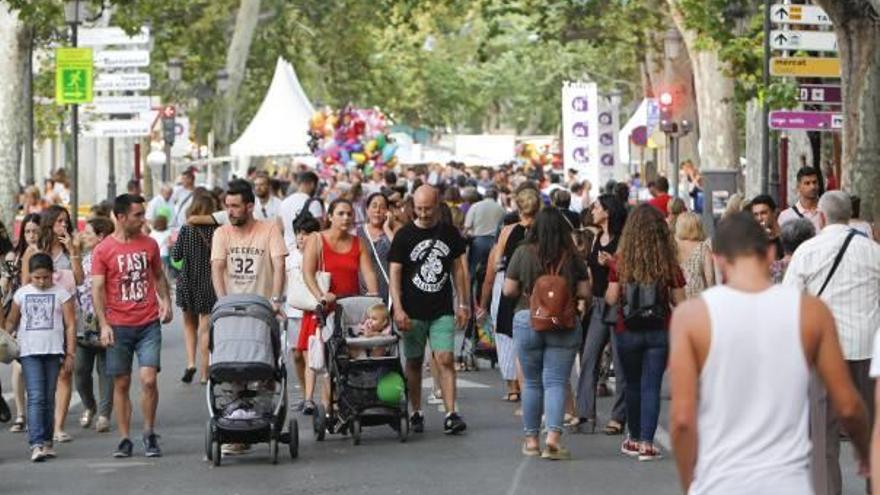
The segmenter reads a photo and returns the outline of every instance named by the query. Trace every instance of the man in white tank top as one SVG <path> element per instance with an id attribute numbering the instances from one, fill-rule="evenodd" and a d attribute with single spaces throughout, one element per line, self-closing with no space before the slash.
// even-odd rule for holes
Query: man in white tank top
<path id="1" fill-rule="evenodd" d="M 833 405 L 854 444 L 861 474 L 867 475 L 869 429 L 866 409 L 852 382 L 841 351 L 832 314 L 823 302 L 794 288 L 772 285 L 769 268 L 772 258 L 766 233 L 748 214 L 735 214 L 719 224 L 713 243 L 716 259 L 728 283 L 705 291 L 701 296 L 676 307 L 671 324 L 670 372 L 672 391 L 670 426 L 674 452 L 683 489 L 688 494 L 810 495 L 814 493 L 809 469 L 808 386 L 810 371 L 814 366 L 829 391 Z"/>

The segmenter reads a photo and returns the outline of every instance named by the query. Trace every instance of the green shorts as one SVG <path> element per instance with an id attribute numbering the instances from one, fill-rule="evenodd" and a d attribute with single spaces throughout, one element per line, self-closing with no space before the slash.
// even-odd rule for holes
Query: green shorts
<path id="1" fill-rule="evenodd" d="M 455 323 L 453 315 L 445 315 L 434 320 L 411 320 L 411 329 L 403 333 L 403 349 L 405 358 L 415 360 L 423 358 L 426 345 L 430 337 L 431 349 L 435 352 L 454 352 L 454 339 Z"/>

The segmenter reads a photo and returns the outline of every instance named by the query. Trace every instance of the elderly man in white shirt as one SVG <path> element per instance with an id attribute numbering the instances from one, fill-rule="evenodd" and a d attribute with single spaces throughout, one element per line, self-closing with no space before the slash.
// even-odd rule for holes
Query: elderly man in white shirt
<path id="1" fill-rule="evenodd" d="M 836 320 L 841 348 L 854 382 L 866 403 L 872 418 L 874 413 L 873 387 L 869 375 L 874 338 L 880 326 L 880 246 L 848 226 L 852 212 L 850 196 L 843 191 L 828 191 L 819 199 L 818 206 L 827 223 L 818 235 L 802 244 L 795 252 L 788 267 L 783 283 L 800 287 L 810 293 L 819 296 L 829 306 Z M 812 408 L 813 418 L 814 465 L 815 487 L 818 494 L 841 494 L 842 481 L 839 463 L 839 424 L 831 412 L 825 391 L 821 390 L 818 394 L 816 407 Z M 827 415 L 824 432 L 820 428 L 822 415 Z"/>

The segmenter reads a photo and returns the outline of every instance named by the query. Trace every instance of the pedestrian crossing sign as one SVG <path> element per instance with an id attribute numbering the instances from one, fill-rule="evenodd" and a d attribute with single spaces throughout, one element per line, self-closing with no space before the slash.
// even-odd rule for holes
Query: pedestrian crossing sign
<path id="1" fill-rule="evenodd" d="M 93 98 L 93 53 L 91 48 L 56 48 L 56 103 L 60 105 L 91 103 Z"/>

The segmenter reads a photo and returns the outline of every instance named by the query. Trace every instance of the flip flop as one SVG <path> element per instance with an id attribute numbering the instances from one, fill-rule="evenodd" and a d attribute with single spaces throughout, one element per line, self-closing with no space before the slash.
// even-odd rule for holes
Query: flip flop
<path id="1" fill-rule="evenodd" d="M 502 398 L 504 401 L 513 403 L 520 402 L 521 398 L 521 394 L 518 392 L 508 392 L 505 397 Z"/>

